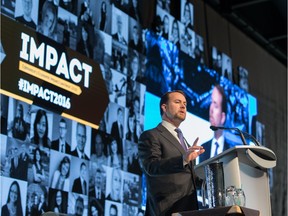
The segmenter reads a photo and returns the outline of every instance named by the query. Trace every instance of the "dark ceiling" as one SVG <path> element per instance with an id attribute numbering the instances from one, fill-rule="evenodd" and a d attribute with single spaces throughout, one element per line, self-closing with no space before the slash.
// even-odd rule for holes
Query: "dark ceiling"
<path id="1" fill-rule="evenodd" d="M 253 39 L 282 63 L 287 66 L 287 0 L 205 0 L 205 2 L 213 8 L 224 17 L 249 36 Z"/>

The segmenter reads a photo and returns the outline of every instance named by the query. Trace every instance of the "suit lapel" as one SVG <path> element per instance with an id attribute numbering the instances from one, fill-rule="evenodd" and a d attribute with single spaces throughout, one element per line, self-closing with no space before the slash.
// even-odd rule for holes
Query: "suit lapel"
<path id="1" fill-rule="evenodd" d="M 226 142 L 226 139 L 224 139 L 224 146 L 223 151 L 224 151 L 230 148 L 229 144 Z"/>
<path id="2" fill-rule="evenodd" d="M 179 150 L 179 151 L 183 156 L 185 153 L 185 151 L 178 140 L 160 123 L 157 127 L 157 130 L 161 131 L 160 132 L 160 133 L 165 140 L 172 145 L 176 147 L 175 148 Z M 193 169 L 193 165 L 191 160 L 188 164 L 188 165 L 190 172 L 194 172 Z"/>
<path id="3" fill-rule="evenodd" d="M 183 148 L 179 142 L 161 123 L 157 126 L 157 128 L 160 132 L 160 133 L 165 140 L 166 138 L 167 142 L 168 142 L 172 145 L 176 147 L 183 155 L 185 152 Z"/>

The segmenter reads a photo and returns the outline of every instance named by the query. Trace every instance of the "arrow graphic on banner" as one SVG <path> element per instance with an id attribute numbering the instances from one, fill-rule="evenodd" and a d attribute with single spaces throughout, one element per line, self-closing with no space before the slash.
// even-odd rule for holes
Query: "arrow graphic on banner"
<path id="1" fill-rule="evenodd" d="M 2 64 L 2 61 L 5 59 L 6 55 L 5 51 L 2 45 L 2 43 L 0 40 L 0 64 Z"/>

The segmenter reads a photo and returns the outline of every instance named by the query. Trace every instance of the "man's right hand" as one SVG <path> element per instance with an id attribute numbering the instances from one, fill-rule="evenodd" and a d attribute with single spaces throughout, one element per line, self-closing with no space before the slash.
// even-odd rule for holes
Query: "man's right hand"
<path id="1" fill-rule="evenodd" d="M 200 137 L 197 137 L 194 142 L 192 146 L 188 148 L 185 155 L 184 156 L 184 161 L 188 163 L 189 162 L 196 159 L 199 155 L 205 152 L 205 149 L 201 146 L 197 146 L 197 145 L 199 138 Z"/>

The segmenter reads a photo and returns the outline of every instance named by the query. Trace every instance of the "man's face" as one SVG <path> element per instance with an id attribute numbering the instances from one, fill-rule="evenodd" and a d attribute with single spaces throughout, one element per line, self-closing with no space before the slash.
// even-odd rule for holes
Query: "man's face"
<path id="1" fill-rule="evenodd" d="M 98 211 L 96 207 L 95 206 L 91 206 L 91 210 L 92 216 L 98 216 Z"/>
<path id="2" fill-rule="evenodd" d="M 56 195 L 56 202 L 58 206 L 61 205 L 62 201 L 62 195 L 60 191 L 58 191 Z"/>
<path id="3" fill-rule="evenodd" d="M 82 216 L 83 211 L 84 207 L 84 206 L 83 202 L 79 201 L 76 201 L 75 211 L 77 216 L 80 215 L 78 216 Z"/>
<path id="4" fill-rule="evenodd" d="M 166 16 L 164 19 L 164 32 L 167 33 L 169 32 L 169 20 Z"/>
<path id="5" fill-rule="evenodd" d="M 139 100 L 135 100 L 133 104 L 133 108 L 136 115 L 139 113 L 140 113 L 140 104 Z"/>
<path id="6" fill-rule="evenodd" d="M 21 117 L 22 119 L 23 115 L 23 109 L 21 105 L 18 105 L 17 108 L 16 117 Z"/>
<path id="7" fill-rule="evenodd" d="M 95 186 L 100 187 L 102 182 L 102 173 L 100 171 L 96 171 L 95 178 Z"/>
<path id="8" fill-rule="evenodd" d="M 136 57 L 134 57 L 131 63 L 131 69 L 133 73 L 132 76 L 137 76 L 137 75 L 139 68 L 139 59 Z"/>
<path id="9" fill-rule="evenodd" d="M 211 125 L 216 126 L 220 126 L 224 124 L 225 118 L 225 113 L 222 112 L 222 96 L 218 90 L 217 88 L 214 88 L 212 92 L 211 98 L 211 102 L 209 112 L 209 120 Z"/>
<path id="10" fill-rule="evenodd" d="M 95 140 L 95 148 L 97 156 L 101 156 L 103 152 L 104 145 L 103 144 L 102 139 L 100 135 L 96 135 Z"/>
<path id="11" fill-rule="evenodd" d="M 137 7 L 138 0 L 132 0 L 133 7 Z"/>
<path id="12" fill-rule="evenodd" d="M 136 41 L 140 40 L 139 39 L 138 29 L 137 28 L 133 28 L 133 39 Z"/>
<path id="13" fill-rule="evenodd" d="M 84 27 L 82 27 L 82 37 L 83 41 L 87 41 L 88 37 L 88 33 Z"/>
<path id="14" fill-rule="evenodd" d="M 43 194 L 41 194 L 40 197 L 40 201 L 43 203 L 45 200 L 45 198 Z"/>
<path id="15" fill-rule="evenodd" d="M 83 178 L 85 178 L 87 168 L 86 165 L 82 165 L 80 169 L 80 176 Z"/>
<path id="16" fill-rule="evenodd" d="M 120 16 L 118 16 L 117 19 L 117 30 L 119 34 L 122 34 L 122 24 L 123 24 Z"/>
<path id="17" fill-rule="evenodd" d="M 26 153 L 26 147 L 24 143 L 23 145 L 22 143 L 21 148 L 22 153 Z"/>
<path id="18" fill-rule="evenodd" d="M 38 152 L 37 150 L 35 154 L 36 156 L 36 160 L 39 161 L 40 161 L 41 157 L 39 150 Z"/>
<path id="19" fill-rule="evenodd" d="M 38 196 L 36 194 L 34 197 L 34 204 L 36 204 L 37 206 L 38 202 Z"/>
<path id="20" fill-rule="evenodd" d="M 27 16 L 28 16 L 30 17 L 32 9 L 32 0 L 22 0 L 23 13 Z"/>
<path id="21" fill-rule="evenodd" d="M 110 210 L 110 216 L 117 216 L 117 210 L 115 208 L 111 207 Z"/>
<path id="22" fill-rule="evenodd" d="M 217 57 L 217 65 L 218 67 L 222 67 L 222 58 L 221 54 L 218 54 Z"/>
<path id="23" fill-rule="evenodd" d="M 14 149 L 14 156 L 17 156 L 18 154 L 18 148 L 16 146 Z"/>
<path id="24" fill-rule="evenodd" d="M 130 116 L 128 119 L 128 125 L 131 132 L 135 131 L 134 130 L 135 124 L 135 116 L 133 115 L 134 116 Z"/>
<path id="25" fill-rule="evenodd" d="M 59 128 L 60 138 L 64 139 L 66 136 L 67 130 L 66 123 L 62 122 L 59 123 Z"/>
<path id="26" fill-rule="evenodd" d="M 111 149 L 112 153 L 116 153 L 118 149 L 116 140 L 113 140 L 111 144 Z"/>
<path id="27" fill-rule="evenodd" d="M 186 112 L 187 112 L 186 108 L 187 104 L 186 99 L 183 94 L 176 92 L 174 92 L 169 95 L 169 99 L 167 103 L 168 104 L 162 104 L 162 106 L 161 106 L 164 113 L 164 119 L 174 123 L 179 124 L 186 119 Z"/>
<path id="28" fill-rule="evenodd" d="M 120 109 L 118 112 L 118 120 L 121 124 L 123 121 L 123 117 L 124 119 L 123 113 L 122 109 L 121 111 Z"/>
<path id="29" fill-rule="evenodd" d="M 86 142 L 86 133 L 85 129 L 82 125 L 78 125 L 77 130 L 77 145 L 78 149 L 82 152 L 84 152 L 84 150 Z"/>
<path id="30" fill-rule="evenodd" d="M 126 145 L 126 147 L 127 155 L 130 156 L 133 154 L 133 148 L 131 144 L 132 143 L 127 142 Z"/>

